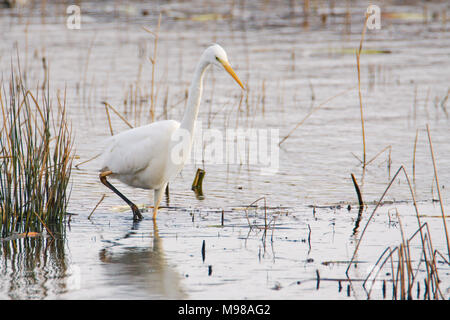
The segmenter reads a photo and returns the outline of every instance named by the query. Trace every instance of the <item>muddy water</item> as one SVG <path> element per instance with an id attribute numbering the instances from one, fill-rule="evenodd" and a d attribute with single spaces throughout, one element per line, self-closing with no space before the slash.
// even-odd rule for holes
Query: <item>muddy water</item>
<path id="1" fill-rule="evenodd" d="M 278 129 L 280 140 L 311 112 L 311 116 L 284 141 L 279 150 L 277 173 L 270 175 L 261 175 L 261 165 L 251 165 L 244 156 L 232 164 L 195 162 L 187 165 L 180 176 L 170 184 L 170 194 L 154 225 L 148 212 L 141 223 L 134 226 L 129 209 L 98 182 L 98 162 L 92 161 L 74 169 L 69 212 L 73 214 L 64 239 L 54 243 L 48 239 L 18 240 L 15 250 L 13 242 L 5 242 L 1 263 L 0 298 L 117 298 L 122 299 L 159 298 L 210 298 L 367 299 L 367 294 L 360 284 L 385 248 L 401 242 L 400 221 L 407 235 L 412 235 L 418 225 L 406 180 L 402 174 L 385 197 L 388 202 L 378 210 L 365 234 L 351 276 L 357 281 L 349 282 L 345 272 L 363 228 L 374 207 L 369 205 L 355 231 L 357 200 L 350 174 L 354 173 L 361 187 L 364 199 L 371 204 L 378 200 L 399 167 L 403 164 L 412 180 L 415 136 L 418 131 L 415 158 L 414 186 L 423 222 L 429 223 L 434 247 L 446 254 L 446 247 L 425 124 L 430 125 L 445 209 L 450 211 L 447 191 L 450 179 L 450 146 L 446 96 L 450 81 L 448 24 L 443 23 L 440 13 L 447 9 L 444 4 L 421 4 L 399 5 L 386 1 L 381 8 L 381 30 L 367 30 L 361 60 L 361 88 L 364 110 L 367 162 L 390 145 L 362 171 L 360 160 L 362 156 L 361 124 L 354 48 L 359 47 L 366 3 L 361 1 L 349 8 L 343 3 L 316 2 L 306 18 L 300 5 L 292 7 L 260 2 L 238 2 L 190 5 L 186 3 L 154 4 L 82 1 L 81 30 L 68 30 L 64 4 L 48 4 L 43 15 L 40 6 L 0 10 L 0 64 L 4 80 L 18 49 L 27 83 L 32 87 L 44 81 L 43 57 L 50 71 L 50 88 L 62 96 L 65 90 L 76 139 L 76 164 L 95 156 L 110 133 L 103 100 L 121 111 L 134 126 L 149 122 L 152 65 L 147 58 L 153 55 L 153 38 L 142 26 L 155 30 L 159 11 L 162 15 L 155 74 L 156 119 L 181 119 L 184 109 L 184 97 L 199 55 L 212 41 L 221 44 L 227 51 L 231 64 L 249 89 L 244 95 L 228 75 L 217 69 L 211 69 L 207 75 L 199 118 L 203 129 L 217 129 L 225 136 L 226 129 Z M 154 198 L 147 191 L 132 189 L 117 182 L 116 186 L 141 206 L 151 206 Z M 197 167 L 207 170 L 203 186 L 205 199 L 197 199 L 190 189 Z M 441 291 L 448 296 L 450 268 L 440 260 Z M 246 206 L 264 196 L 269 210 L 245 210 Z M 111 122 L 115 134 L 128 127 L 113 114 Z M 106 197 L 88 221 L 88 216 L 105 192 Z M 383 298 L 383 290 L 376 286 L 371 297 Z M 390 278 L 385 269 L 379 279 Z M 386 292 L 392 292 L 392 285 L 388 282 Z"/>

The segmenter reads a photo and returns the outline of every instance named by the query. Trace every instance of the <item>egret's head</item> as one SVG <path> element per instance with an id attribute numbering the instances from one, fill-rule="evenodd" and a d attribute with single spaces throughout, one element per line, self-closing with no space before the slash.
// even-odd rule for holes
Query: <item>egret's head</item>
<path id="1" fill-rule="evenodd" d="M 204 55 L 207 61 L 211 64 L 216 66 L 220 68 L 224 68 L 234 79 L 241 87 L 243 89 L 245 88 L 244 87 L 242 83 L 232 68 L 229 62 L 228 61 L 227 55 L 225 51 L 220 45 L 216 44 L 213 45 L 206 49 Z"/>

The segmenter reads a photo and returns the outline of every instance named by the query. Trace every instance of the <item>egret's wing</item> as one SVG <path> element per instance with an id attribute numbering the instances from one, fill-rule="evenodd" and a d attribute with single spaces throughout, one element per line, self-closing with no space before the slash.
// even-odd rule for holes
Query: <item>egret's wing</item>
<path id="1" fill-rule="evenodd" d="M 117 174 L 132 174 L 146 168 L 154 155 L 154 154 L 147 151 L 155 149 L 154 148 L 155 141 L 150 138 L 144 138 L 142 139 L 136 138 L 132 140 L 124 142 L 123 140 L 119 141 L 114 141 L 113 145 L 106 149 L 104 156 L 103 170 L 107 169 Z"/>
<path id="2" fill-rule="evenodd" d="M 153 159 L 158 156 L 165 146 L 167 141 L 172 133 L 179 125 L 177 121 L 163 121 L 125 131 L 109 138 L 106 142 L 107 146 L 103 154 L 103 163 L 102 170 L 110 170 L 114 173 L 119 174 L 132 174 L 140 171 L 146 168 Z"/>

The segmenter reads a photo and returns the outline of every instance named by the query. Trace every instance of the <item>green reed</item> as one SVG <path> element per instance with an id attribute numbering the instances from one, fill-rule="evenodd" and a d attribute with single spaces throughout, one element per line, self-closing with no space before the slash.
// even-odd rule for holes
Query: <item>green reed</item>
<path id="1" fill-rule="evenodd" d="M 3 82 L 0 87 L 0 98 L 2 123 L 0 129 L 0 211 L 1 215 L 0 232 L 0 237 L 7 237 L 14 233 L 42 232 L 44 228 L 53 236 L 49 228 L 62 231 L 69 195 L 68 187 L 73 156 L 72 151 L 72 133 L 66 118 L 65 96 L 62 102 L 58 99 L 58 108 L 54 110 L 51 103 L 48 83 L 45 90 L 36 89 L 35 94 L 28 90 L 23 83 L 21 77 L 16 77 L 12 71 L 7 90 Z"/>

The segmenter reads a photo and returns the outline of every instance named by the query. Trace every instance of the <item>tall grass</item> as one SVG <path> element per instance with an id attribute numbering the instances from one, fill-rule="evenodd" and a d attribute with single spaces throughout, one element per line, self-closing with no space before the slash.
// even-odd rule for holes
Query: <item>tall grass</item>
<path id="1" fill-rule="evenodd" d="M 0 232 L 0 237 L 7 237 L 15 233 L 43 232 L 44 228 L 53 236 L 51 229 L 61 231 L 64 225 L 64 219 L 69 197 L 68 187 L 73 156 L 72 151 L 72 133 L 66 118 L 65 96 L 62 102 L 59 98 L 57 109 L 53 109 L 51 103 L 48 82 L 45 91 L 36 89 L 35 95 L 25 87 L 20 76 L 16 77 L 12 71 L 7 90 L 4 82 L 0 86 L 0 99 L 2 124 L 0 130 L 0 211 L 1 215 Z M 38 97 L 41 91 L 42 97 Z"/>

